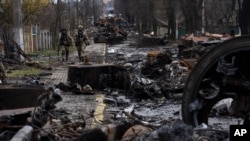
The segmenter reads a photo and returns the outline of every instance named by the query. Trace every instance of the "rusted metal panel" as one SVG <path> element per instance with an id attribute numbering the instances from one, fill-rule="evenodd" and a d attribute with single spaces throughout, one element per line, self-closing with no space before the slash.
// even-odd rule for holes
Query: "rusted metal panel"
<path id="1" fill-rule="evenodd" d="M 103 74 L 114 74 L 116 73 L 112 72 L 116 70 L 111 68 L 115 68 L 119 67 L 113 64 L 94 64 L 92 65 L 73 65 L 69 66 L 68 73 L 68 82 L 70 82 L 72 84 L 78 83 L 79 84 L 82 86 L 89 84 L 92 88 L 97 89 L 99 89 L 103 87 L 101 83 L 100 82 L 100 76 Z"/>
<path id="2" fill-rule="evenodd" d="M 44 91 L 45 93 L 45 88 L 40 86 L 26 85 L 18 85 L 10 84 L 6 84 L 4 85 L 0 85 L 0 109 L 14 109 L 30 107 L 34 107 L 36 103 L 36 101 L 39 95 L 41 95 Z"/>

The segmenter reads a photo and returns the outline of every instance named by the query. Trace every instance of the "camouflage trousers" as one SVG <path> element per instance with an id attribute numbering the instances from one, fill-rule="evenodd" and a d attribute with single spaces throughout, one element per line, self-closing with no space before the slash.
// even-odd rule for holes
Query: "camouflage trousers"
<path id="1" fill-rule="evenodd" d="M 61 53 L 62 61 L 68 61 L 69 55 L 69 46 L 61 45 L 60 48 L 61 49 Z"/>
<path id="2" fill-rule="evenodd" d="M 78 44 L 77 47 L 78 55 L 79 61 L 83 61 L 83 58 L 85 51 L 86 46 L 85 43 L 82 42 Z"/>

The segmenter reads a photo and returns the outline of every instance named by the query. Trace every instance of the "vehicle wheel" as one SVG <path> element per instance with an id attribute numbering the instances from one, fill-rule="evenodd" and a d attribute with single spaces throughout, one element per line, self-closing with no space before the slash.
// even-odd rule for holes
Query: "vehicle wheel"
<path id="1" fill-rule="evenodd" d="M 191 125 L 196 126 L 200 125 L 202 123 L 208 123 L 209 114 L 214 105 L 221 100 L 227 98 L 231 98 L 236 99 L 237 95 L 247 93 L 249 92 L 250 88 L 245 88 L 248 86 L 242 86 L 238 83 L 233 83 L 237 80 L 250 80 L 250 64 L 248 63 L 250 59 L 250 36 L 245 36 L 243 37 L 235 38 L 218 45 L 213 48 L 201 58 L 192 71 L 187 81 L 185 86 L 184 91 L 182 102 L 182 117 L 184 122 Z"/>

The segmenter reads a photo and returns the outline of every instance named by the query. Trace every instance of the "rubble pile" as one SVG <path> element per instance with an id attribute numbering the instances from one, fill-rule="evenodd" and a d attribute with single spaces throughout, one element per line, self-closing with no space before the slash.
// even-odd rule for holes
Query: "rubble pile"
<path id="1" fill-rule="evenodd" d="M 181 120 L 178 117 L 178 112 L 174 118 L 166 119 L 166 116 L 158 117 L 153 115 L 159 115 L 159 110 L 163 113 L 167 113 L 166 111 L 162 111 L 163 107 L 171 104 L 170 103 L 152 104 L 155 102 L 146 101 L 136 102 L 137 105 L 131 105 L 131 101 L 125 98 L 120 102 L 122 98 L 117 98 L 115 104 L 109 103 L 110 105 L 107 109 L 107 111 L 113 110 L 113 113 L 116 113 L 112 120 L 102 121 L 103 123 L 95 128 L 87 127 L 90 121 L 84 116 L 78 114 L 78 118 L 72 118 L 72 113 L 68 113 L 67 110 L 64 110 L 56 108 L 56 103 L 62 100 L 60 95 L 56 89 L 50 88 L 47 92 L 40 96 L 38 100 L 38 106 L 34 110 L 28 120 L 28 124 L 18 131 L 12 139 L 19 138 L 29 138 L 29 140 L 34 140 L 45 141 L 49 140 L 58 141 L 69 140 L 80 141 L 84 140 L 89 141 L 109 140 L 134 141 L 163 141 L 168 140 L 173 141 L 178 140 L 189 141 L 212 140 L 228 140 L 228 131 L 218 130 L 210 128 L 204 124 L 198 127 L 194 127 L 187 125 Z M 146 108 L 139 112 L 143 105 L 151 108 L 147 111 L 152 113 L 152 115 L 145 113 Z M 94 111 L 89 111 L 89 116 L 93 118 L 96 116 Z M 124 106 L 128 108 L 114 112 L 114 108 L 120 109 Z M 159 109 L 158 113 L 154 113 L 154 109 Z M 104 99 L 104 104 L 111 101 Z M 6 137 L 6 135 L 2 137 Z"/>
<path id="2" fill-rule="evenodd" d="M 112 60 L 114 64 L 115 63 L 124 67 L 124 69 L 119 71 L 119 75 L 125 75 L 122 80 L 112 79 L 117 83 L 121 82 L 128 86 L 124 87 L 131 93 L 135 93 L 139 94 L 141 92 L 146 91 L 143 93 L 150 96 L 150 95 L 163 93 L 164 94 L 168 93 L 172 91 L 181 91 L 187 78 L 189 73 L 194 65 L 198 59 L 179 59 L 179 48 L 176 46 L 170 46 L 166 48 L 137 48 L 136 50 L 133 48 L 120 48 L 118 53 L 114 48 L 110 48 L 111 54 L 108 55 L 114 54 L 111 56 L 107 56 L 111 58 L 116 58 Z M 115 56 L 119 55 L 119 57 Z M 121 53 L 124 52 L 124 54 Z"/>

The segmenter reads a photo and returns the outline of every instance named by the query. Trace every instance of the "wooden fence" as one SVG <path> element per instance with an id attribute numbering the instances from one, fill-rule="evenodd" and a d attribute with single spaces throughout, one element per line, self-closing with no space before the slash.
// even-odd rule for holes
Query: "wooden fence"
<path id="1" fill-rule="evenodd" d="M 41 50 L 48 49 L 52 47 L 52 37 L 51 32 L 47 29 L 39 29 L 41 28 L 37 25 L 32 25 L 30 26 L 24 26 L 24 50 L 27 54 L 27 52 L 32 52 Z"/>

